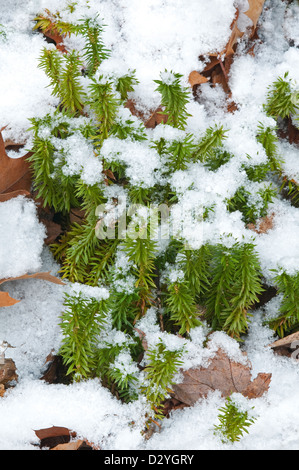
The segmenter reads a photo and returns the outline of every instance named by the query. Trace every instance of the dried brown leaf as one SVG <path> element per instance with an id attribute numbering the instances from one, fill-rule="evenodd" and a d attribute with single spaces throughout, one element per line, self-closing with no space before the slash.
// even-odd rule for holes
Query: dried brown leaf
<path id="1" fill-rule="evenodd" d="M 271 374 L 260 374 L 252 381 L 250 362 L 246 365 L 231 360 L 223 350 L 219 349 L 207 367 L 192 368 L 186 371 L 182 371 L 184 379 L 181 383 L 173 385 L 173 390 L 172 397 L 187 405 L 192 406 L 199 399 L 207 396 L 210 391 L 219 390 L 223 396 L 228 396 L 235 392 L 240 393 L 249 398 L 260 397 L 268 390 L 271 378 Z"/>
<path id="2" fill-rule="evenodd" d="M 294 359 L 298 360 L 299 356 L 298 354 L 299 340 L 299 332 L 295 332 L 295 333 L 289 335 L 285 337 L 275 341 L 269 345 L 274 352 L 278 355 L 284 356 L 291 357 Z"/>
<path id="3" fill-rule="evenodd" d="M 41 449 L 46 447 L 52 450 L 98 450 L 98 448 L 92 443 L 85 439 L 75 439 L 77 436 L 76 432 L 69 429 L 65 427 L 57 426 L 52 426 L 52 427 L 35 430 L 36 435 L 40 441 L 39 445 Z"/>
<path id="4" fill-rule="evenodd" d="M 0 363 L 0 384 L 4 385 L 5 387 L 10 382 L 18 379 L 18 376 L 16 372 L 16 367 L 15 363 L 12 359 L 8 358 L 10 359 L 4 359 L 4 364 Z"/>
<path id="5" fill-rule="evenodd" d="M 47 246 L 55 242 L 57 238 L 63 231 L 61 225 L 56 223 L 52 220 L 48 220 L 44 218 L 43 220 L 42 218 L 42 223 L 46 226 L 47 236 L 44 242 Z"/>
<path id="6" fill-rule="evenodd" d="M 28 191 L 21 189 L 20 190 L 12 191 L 5 193 L 0 194 L 0 202 L 4 202 L 9 200 L 13 198 L 21 195 L 26 197 L 30 196 L 30 193 Z"/>
<path id="7" fill-rule="evenodd" d="M 188 80 L 192 88 L 197 85 L 199 85 L 205 83 L 209 81 L 209 79 L 202 75 L 198 72 L 196 71 L 192 71 L 189 75 L 189 76 Z"/>
<path id="8" fill-rule="evenodd" d="M 274 223 L 273 219 L 275 214 L 273 212 L 272 214 L 264 217 L 260 219 L 256 225 L 252 223 L 248 224 L 247 227 L 248 228 L 259 234 L 263 234 L 266 233 L 273 228 Z"/>
<path id="9" fill-rule="evenodd" d="M 75 450 L 79 450 L 79 449 L 84 443 L 84 442 L 81 438 L 80 440 L 70 441 L 72 442 L 61 444 L 59 444 L 51 449 L 51 450 L 55 451 L 62 450 L 66 451 L 69 450 L 73 451 Z"/>
<path id="10" fill-rule="evenodd" d="M 32 154 L 28 153 L 22 157 L 14 159 L 10 158 L 6 153 L 5 146 L 2 135 L 2 131 L 4 128 L 0 129 L 0 193 L 7 193 L 12 192 L 18 190 L 24 190 L 30 193 L 31 185 L 31 172 L 30 165 L 27 158 Z"/>
<path id="11" fill-rule="evenodd" d="M 28 279 L 32 279 L 32 278 L 44 280 L 57 284 L 64 285 L 64 283 L 58 278 L 50 274 L 50 270 L 49 272 L 40 272 L 33 274 L 26 274 L 21 276 L 8 278 L 4 279 L 0 279 L 0 285 L 6 282 L 10 281 Z M 19 300 L 13 298 L 6 292 L 4 292 L 0 291 L 0 307 L 4 307 L 11 306 L 19 302 Z"/>
<path id="12" fill-rule="evenodd" d="M 245 13 L 251 20 L 253 24 L 253 29 L 255 30 L 259 18 L 262 12 L 265 1 L 266 0 L 248 0 L 249 6 L 249 8 Z M 252 33 L 253 34 L 254 30 Z"/>
<path id="13" fill-rule="evenodd" d="M 220 63 L 220 59 L 226 61 L 229 57 L 235 54 L 236 46 L 239 40 L 244 36 L 244 32 L 240 31 L 238 27 L 238 21 L 240 13 L 237 9 L 235 16 L 231 24 L 231 34 L 225 48 L 221 51 L 215 53 L 211 53 L 208 55 L 210 60 L 208 64 L 204 67 L 204 72 L 212 71 L 211 70 Z M 253 37 L 255 33 L 257 25 L 258 20 L 262 12 L 265 0 L 248 0 L 249 4 L 249 9 L 244 13 L 252 22 L 252 26 L 248 35 L 249 39 Z"/>
<path id="14" fill-rule="evenodd" d="M 68 428 L 59 426 L 52 426 L 52 427 L 35 430 L 36 435 L 40 441 L 40 448 L 46 447 L 51 449 L 56 446 L 60 444 L 68 443 L 71 439 L 76 437 L 76 433 L 72 432 Z"/>
<path id="15" fill-rule="evenodd" d="M 146 128 L 155 128 L 157 125 L 162 123 L 162 122 L 166 123 L 168 119 L 168 115 L 164 114 L 162 108 L 160 107 L 153 111 L 150 117 L 146 117 L 142 112 L 137 109 L 136 105 L 133 100 L 128 100 L 126 103 L 125 107 L 129 109 L 133 115 L 137 117 L 143 121 Z"/>
<path id="16" fill-rule="evenodd" d="M 20 301 L 15 299 L 10 296 L 8 292 L 4 292 L 0 291 L 0 307 L 6 307 L 14 305 Z"/>
<path id="17" fill-rule="evenodd" d="M 141 330 L 137 328 L 135 328 L 133 329 L 137 332 L 142 344 L 144 350 L 146 351 L 148 348 L 148 344 L 146 340 L 146 334 Z"/>
<path id="18" fill-rule="evenodd" d="M 60 279 L 54 276 L 49 271 L 47 272 L 39 272 L 32 274 L 27 274 L 15 277 L 8 278 L 4 279 L 0 279 L 0 285 L 5 282 L 17 280 L 30 279 L 34 278 L 37 279 L 45 280 L 56 284 L 64 285 L 65 283 Z"/>

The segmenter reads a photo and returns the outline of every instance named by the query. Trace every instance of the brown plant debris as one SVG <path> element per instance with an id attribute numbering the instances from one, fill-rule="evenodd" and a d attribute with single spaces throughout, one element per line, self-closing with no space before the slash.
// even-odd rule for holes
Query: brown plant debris
<path id="1" fill-rule="evenodd" d="M 249 398 L 255 398 L 260 397 L 268 390 L 271 379 L 271 374 L 261 373 L 252 381 L 251 370 L 251 364 L 245 365 L 231 360 L 223 350 L 219 349 L 215 355 L 210 361 L 208 367 L 204 367 L 192 368 L 186 371 L 181 371 L 183 376 L 183 381 L 172 386 L 172 397 L 180 402 L 190 406 L 194 405 L 198 399 L 203 398 L 211 391 L 219 390 L 224 397 L 231 395 L 233 393 L 240 393 Z"/>

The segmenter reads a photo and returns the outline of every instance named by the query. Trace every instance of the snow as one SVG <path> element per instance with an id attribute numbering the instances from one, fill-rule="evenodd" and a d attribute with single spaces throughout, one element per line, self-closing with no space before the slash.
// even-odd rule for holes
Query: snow
<path id="1" fill-rule="evenodd" d="M 256 420 L 238 444 L 223 444 L 213 431 L 223 399 L 218 392 L 211 393 L 208 398 L 197 402 L 193 407 L 175 411 L 163 422 L 162 429 L 146 441 L 142 435 L 147 405 L 142 397 L 130 404 L 122 404 L 95 379 L 69 385 L 50 385 L 40 380 L 48 353 L 58 351 L 62 338 L 59 325 L 65 291 L 105 299 L 110 295 L 106 288 L 90 288 L 76 284 L 63 286 L 36 279 L 4 283 L 5 289 L 20 303 L 0 309 L 0 340 L 4 339 L 15 347 L 7 350 L 6 355 L 15 361 L 19 377 L 17 385 L 0 398 L 0 449 L 36 449 L 37 439 L 33 430 L 55 425 L 68 427 L 103 449 L 135 450 L 248 449 L 299 450 L 299 371 L 296 359 L 276 356 L 268 345 L 275 339 L 273 332 L 263 323 L 264 315 L 271 317 L 278 311 L 281 299 L 277 297 L 266 304 L 265 311 L 252 311 L 249 333 L 241 346 L 222 332 L 212 333 L 208 348 L 203 348 L 208 330 L 206 325 L 192 329 L 190 341 L 160 331 L 154 308 L 135 326 L 146 333 L 148 344 L 154 347 L 161 339 L 170 350 L 184 349 L 183 369 L 207 364 L 220 346 L 232 360 L 244 361 L 243 351 L 247 352 L 254 377 L 260 372 L 272 373 L 269 391 L 263 397 L 249 400 L 237 394 L 236 399 L 242 408 L 251 410 Z M 186 87 L 189 72 L 205 68 L 198 56 L 223 50 L 230 35 L 230 27 L 237 3 L 246 12 L 249 2 L 229 0 L 189 0 L 188 6 L 184 0 L 130 0 L 101 0 L 79 1 L 73 14 L 66 10 L 66 0 L 0 0 L 1 20 L 5 33 L 0 39 L 0 128 L 8 124 L 3 133 L 5 139 L 30 142 L 29 119 L 51 113 L 58 101 L 51 94 L 46 76 L 37 66 L 41 48 L 50 47 L 39 33 L 32 33 L 32 19 L 45 8 L 61 10 L 63 19 L 77 21 L 86 15 L 99 15 L 105 25 L 103 40 L 112 53 L 103 70 L 107 74 L 116 68 L 120 75 L 134 69 L 139 82 L 131 96 L 145 115 L 161 104 L 154 80 L 162 76 L 167 82 L 172 79 L 171 71 L 182 74 Z M 202 163 L 190 164 L 186 171 L 173 173 L 170 183 L 180 198 L 172 217 L 176 227 L 187 216 L 189 221 L 183 234 L 195 248 L 207 241 L 214 243 L 221 241 L 229 246 L 235 240 L 255 240 L 264 276 L 271 284 L 272 269 L 282 269 L 291 274 L 297 272 L 299 263 L 298 209 L 277 197 L 269 209 L 275 213 L 273 228 L 264 234 L 256 234 L 244 228 L 240 212 L 228 213 L 222 200 L 232 197 L 239 187 L 248 183 L 242 164 L 261 164 L 267 159 L 264 150 L 255 138 L 259 123 L 273 127 L 274 120 L 264 115 L 263 106 L 270 84 L 287 71 L 297 87 L 299 80 L 299 38 L 298 27 L 299 7 L 295 2 L 287 7 L 279 0 L 267 0 L 260 21 L 259 35 L 261 40 L 256 47 L 254 56 L 242 53 L 242 44 L 230 70 L 231 97 L 239 106 L 234 114 L 226 113 L 224 93 L 220 86 L 202 85 L 199 100 L 188 105 L 189 118 L 186 131 L 200 137 L 210 125 L 221 124 L 228 132 L 223 146 L 235 156 L 215 172 L 209 171 Z M 44 247 L 45 229 L 38 220 L 34 203 L 26 198 L 19 197 L 0 204 L 0 279 L 38 271 L 50 271 L 55 275 L 59 270 L 48 249 Z M 105 158 L 125 164 L 127 176 L 133 183 L 150 189 L 162 175 L 163 163 L 154 149 L 141 143 L 111 137 L 104 142 L 102 151 Z M 101 164 L 78 132 L 64 141 L 65 173 L 79 175 L 88 184 L 102 181 Z M 133 292 L 133 284 L 126 256 L 119 251 L 112 283 L 117 291 Z M 279 145 L 285 174 L 295 179 L 299 176 L 298 147 L 282 141 Z M 169 141 L 184 139 L 184 132 L 163 125 L 146 132 L 153 141 L 165 137 Z M 102 343 L 125 344 L 129 341 L 127 336 L 107 327 Z M 191 211 L 197 210 L 197 216 L 206 204 L 214 207 L 210 217 L 192 226 Z M 116 358 L 116 365 L 132 373 L 136 371 L 128 353 L 124 352 Z M 125 197 L 123 189 L 106 187 L 108 198 Z M 66 47 L 82 47 L 79 38 L 67 38 Z M 237 22 L 242 31 L 250 23 L 243 13 Z M 168 272 L 170 280 L 180 278 L 180 271 L 173 268 Z M 128 119 L 126 110 L 118 119 Z"/>
<path id="2" fill-rule="evenodd" d="M 119 162 L 125 165 L 126 169 L 126 175 L 131 181 L 133 185 L 147 188 L 148 187 L 152 187 L 156 183 L 155 172 L 160 166 L 159 157 L 156 151 L 148 146 L 144 146 L 142 142 L 132 142 L 131 139 L 122 140 L 112 137 L 108 137 L 103 143 L 101 150 L 101 153 L 108 162 Z M 146 161 L 147 163 L 146 168 L 142 163 Z"/>
<path id="3" fill-rule="evenodd" d="M 60 159 L 64 157 L 64 163 L 62 167 L 62 171 L 65 176 L 72 176 L 77 175 L 81 177 L 82 181 L 89 185 L 92 185 L 102 181 L 103 179 L 102 171 L 103 169 L 101 161 L 95 156 L 92 145 L 86 142 L 86 140 L 79 131 L 78 131 L 65 139 L 62 144 L 57 143 L 56 147 L 58 151 L 57 160 L 57 165 L 59 165 Z M 59 142 L 59 139 L 51 139 L 54 140 Z M 62 155 L 58 154 L 62 151 Z"/>
<path id="4" fill-rule="evenodd" d="M 36 208 L 34 202 L 20 195 L 19 197 L 0 203 L 0 279 L 23 275 L 31 271 L 37 271 L 41 266 L 41 257 L 44 240 L 46 236 L 45 227 L 37 221 Z"/>

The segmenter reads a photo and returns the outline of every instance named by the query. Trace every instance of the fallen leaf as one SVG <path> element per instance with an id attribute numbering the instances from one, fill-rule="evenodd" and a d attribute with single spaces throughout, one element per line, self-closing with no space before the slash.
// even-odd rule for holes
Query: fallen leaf
<path id="1" fill-rule="evenodd" d="M 15 363 L 12 359 L 8 359 L 4 358 L 4 364 L 0 363 L 0 384 L 7 386 L 10 382 L 18 379 L 18 376 L 16 372 L 16 367 Z"/>
<path id="2" fill-rule="evenodd" d="M 14 305 L 20 301 L 13 298 L 7 293 L 9 292 L 4 292 L 0 291 L 0 307 L 5 307 Z"/>
<path id="3" fill-rule="evenodd" d="M 273 228 L 274 223 L 273 221 L 274 217 L 274 213 L 271 213 L 273 214 L 264 217 L 259 220 L 257 224 L 255 224 L 251 223 L 247 225 L 247 228 L 259 234 L 263 234 L 266 233 Z"/>
<path id="4" fill-rule="evenodd" d="M 5 282 L 17 280 L 30 279 L 34 278 L 37 279 L 45 280 L 56 284 L 65 285 L 65 283 L 61 281 L 62 280 L 54 276 L 49 271 L 47 272 L 39 272 L 32 274 L 27 274 L 16 277 L 13 277 L 4 279 L 0 279 L 0 285 Z"/>
<path id="5" fill-rule="evenodd" d="M 35 430 L 36 435 L 40 441 L 39 448 L 48 448 L 51 450 L 100 450 L 94 444 L 85 439 L 81 439 L 73 440 L 77 437 L 77 433 L 65 427 L 56 426 L 52 426 L 52 427 Z"/>
<path id="6" fill-rule="evenodd" d="M 27 197 L 32 195 L 27 191 L 22 189 L 19 190 L 13 191 L 6 193 L 4 193 L 0 194 L 0 202 L 4 202 L 9 200 L 13 198 L 21 195 Z"/>
<path id="7" fill-rule="evenodd" d="M 67 443 L 71 440 L 72 437 L 76 437 L 76 433 L 72 432 L 68 428 L 59 426 L 52 426 L 52 427 L 35 430 L 35 435 L 39 438 L 40 442 L 40 448 L 46 447 L 50 449 L 60 444 Z"/>
<path id="8" fill-rule="evenodd" d="M 24 190 L 30 193 L 31 187 L 31 172 L 30 165 L 27 159 L 31 154 L 30 152 L 19 158 L 13 159 L 9 157 L 6 152 L 4 143 L 2 135 L 3 127 L 0 131 L 0 194 L 5 193 L 12 192 L 18 190 Z"/>
<path id="9" fill-rule="evenodd" d="M 54 41 L 55 44 L 57 49 L 63 53 L 67 53 L 68 52 L 64 44 L 64 36 L 59 33 L 58 30 L 53 28 L 54 29 L 50 30 L 43 31 L 43 33 L 46 37 L 47 38 L 53 41 Z"/>
<path id="10" fill-rule="evenodd" d="M 299 332 L 296 332 L 292 334 L 280 339 L 275 341 L 269 345 L 274 352 L 279 355 L 284 356 L 291 357 L 297 360 L 299 359 L 298 349 L 299 345 Z"/>
<path id="11" fill-rule="evenodd" d="M 67 366 L 63 362 L 63 358 L 59 355 L 54 355 L 51 352 L 46 359 L 46 361 L 44 365 L 45 369 L 43 375 L 39 378 L 50 384 L 59 384 L 57 383 L 69 384 L 71 379 L 67 375 Z"/>
<path id="12" fill-rule="evenodd" d="M 70 217 L 70 222 L 71 224 L 75 223 L 82 224 L 84 221 L 86 217 L 86 212 L 83 210 L 79 208 L 72 208 L 69 215 Z"/>
<path id="13" fill-rule="evenodd" d="M 146 340 L 146 334 L 141 330 L 137 328 L 134 328 L 134 329 L 137 333 L 141 341 L 143 349 L 146 351 L 148 350 L 148 344 Z"/>
<path id="14" fill-rule="evenodd" d="M 44 241 L 45 245 L 49 245 L 55 242 L 58 237 L 63 231 L 61 225 L 56 223 L 52 220 L 42 219 L 42 223 L 45 225 L 47 233 L 47 237 Z"/>
<path id="15" fill-rule="evenodd" d="M 32 278 L 44 280 L 57 284 L 64 285 L 65 283 L 63 282 L 58 278 L 50 274 L 50 270 L 49 272 L 40 272 L 33 274 L 27 274 L 16 277 L 13 277 L 4 279 L 0 279 L 0 285 L 3 283 L 10 281 L 28 279 L 32 279 Z M 11 306 L 19 302 L 19 300 L 14 299 L 7 294 L 9 293 L 0 291 L 0 307 L 4 307 Z"/>
<path id="16" fill-rule="evenodd" d="M 265 0 L 248 0 L 249 8 L 244 14 L 252 21 L 252 26 L 248 28 L 250 31 L 247 30 L 248 34 L 248 38 L 252 38 L 255 32 L 258 20 L 262 12 Z M 235 53 L 235 46 L 239 40 L 244 36 L 245 32 L 240 31 L 238 27 L 238 20 L 241 13 L 237 10 L 235 17 L 231 25 L 231 35 L 227 44 L 224 50 L 219 54 L 222 56 L 227 56 L 231 55 Z"/>
<path id="17" fill-rule="evenodd" d="M 212 391 L 219 390 L 224 397 L 231 395 L 233 393 L 240 393 L 249 398 L 254 398 L 262 396 L 268 390 L 271 378 L 271 374 L 260 374 L 252 381 L 250 366 L 249 362 L 245 365 L 231 360 L 223 350 L 219 349 L 207 367 L 192 368 L 185 371 L 181 371 L 184 379 L 181 383 L 173 385 L 171 396 L 183 403 L 190 406 L 194 405 L 198 399 L 205 397 Z"/>
<path id="18" fill-rule="evenodd" d="M 12 150 L 17 150 L 23 147 L 24 147 L 25 143 L 24 141 L 22 142 L 17 142 L 11 139 L 8 139 L 4 140 L 4 145 L 7 151 L 7 148 L 14 149 Z"/>
<path id="19" fill-rule="evenodd" d="M 256 28 L 258 20 L 262 12 L 265 1 L 266 0 L 248 0 L 249 5 L 249 9 L 244 13 L 252 20 L 253 26 L 253 30 Z M 254 30 L 250 33 L 253 34 Z"/>
<path id="20" fill-rule="evenodd" d="M 209 80 L 208 78 L 202 75 L 198 72 L 196 71 L 192 71 L 189 75 L 189 76 L 188 80 L 192 88 L 197 85 L 199 85 L 208 82 Z"/>
<path id="21" fill-rule="evenodd" d="M 62 444 L 60 444 L 52 448 L 51 450 L 57 451 L 58 450 L 69 450 L 73 451 L 76 450 L 80 450 L 80 448 L 84 443 L 84 442 L 81 438 L 80 440 L 72 441 L 68 443 Z"/>
<path id="22" fill-rule="evenodd" d="M 256 29 L 258 20 L 262 12 L 265 0 L 248 0 L 249 8 L 246 12 L 242 13 L 237 9 L 233 20 L 230 27 L 231 33 L 228 42 L 222 51 L 208 54 L 206 57 L 202 56 L 198 58 L 205 63 L 207 58 L 209 59 L 201 73 L 205 78 L 211 78 L 211 82 L 214 84 L 222 84 L 226 92 L 230 93 L 230 90 L 228 82 L 228 76 L 230 68 L 232 64 L 232 57 L 234 56 L 239 40 L 243 38 L 245 31 L 240 31 L 238 24 L 240 14 L 244 14 L 252 21 L 252 26 L 246 29 L 246 37 L 248 41 L 255 37 Z M 234 106 L 229 106 L 227 111 L 234 110 Z M 248 53 L 253 53 L 253 46 L 249 49 Z M 220 76 L 222 72 L 223 77 Z"/>
<path id="23" fill-rule="evenodd" d="M 153 112 L 149 119 L 145 122 L 145 127 L 148 128 L 154 128 L 158 125 L 162 123 L 166 124 L 168 120 L 168 115 L 163 113 L 163 111 L 161 107 L 158 108 Z"/>
<path id="24" fill-rule="evenodd" d="M 137 117 L 143 121 L 146 128 L 155 128 L 155 127 L 163 122 L 166 123 L 169 117 L 165 114 L 163 114 L 163 111 L 161 107 L 159 107 L 155 110 L 152 113 L 149 117 L 144 115 L 143 113 L 136 108 L 136 105 L 133 100 L 128 100 L 126 103 L 125 107 L 129 109 L 133 115 Z"/>

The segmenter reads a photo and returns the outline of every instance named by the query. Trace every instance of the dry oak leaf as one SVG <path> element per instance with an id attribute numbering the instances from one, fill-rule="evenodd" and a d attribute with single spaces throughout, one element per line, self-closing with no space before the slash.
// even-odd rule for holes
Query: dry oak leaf
<path id="1" fill-rule="evenodd" d="M 7 193 L 19 190 L 24 190 L 29 193 L 31 189 L 31 172 L 30 165 L 27 158 L 30 154 L 30 152 L 19 158 L 13 159 L 8 156 L 5 149 L 5 145 L 3 139 L 2 132 L 5 127 L 0 129 L 0 194 Z"/>
<path id="2" fill-rule="evenodd" d="M 205 83 L 209 81 L 209 79 L 205 77 L 198 72 L 196 71 L 192 71 L 189 75 L 189 76 L 188 80 L 192 88 L 197 85 L 199 85 Z"/>
<path id="3" fill-rule="evenodd" d="M 27 274 L 16 277 L 13 277 L 4 279 L 0 279 L 0 285 L 3 283 L 10 281 L 28 279 L 32 279 L 32 278 L 44 280 L 54 283 L 62 285 L 66 284 L 60 280 L 62 279 L 60 279 L 50 274 L 50 270 L 49 272 L 40 272 L 32 274 Z M 12 298 L 7 292 L 0 291 L 0 307 L 1 307 L 11 306 L 21 301 Z"/>
<path id="4" fill-rule="evenodd" d="M 18 379 L 18 376 L 16 372 L 16 366 L 13 360 L 9 358 L 9 359 L 4 358 L 4 364 L 0 363 L 0 384 L 5 386 L 6 385 L 10 382 Z"/>
<path id="5" fill-rule="evenodd" d="M 77 440 L 68 442 L 70 443 L 59 444 L 51 449 L 51 450 L 55 451 L 62 450 L 66 451 L 69 450 L 69 451 L 80 450 L 85 443 L 85 441 L 81 439 Z"/>
<path id="6" fill-rule="evenodd" d="M 8 293 L 9 292 L 4 292 L 0 291 L 0 307 L 6 307 L 14 305 L 20 301 L 11 297 Z"/>
<path id="7" fill-rule="evenodd" d="M 39 438 L 40 442 L 39 446 L 41 449 L 46 447 L 52 450 L 100 450 L 88 441 L 84 439 L 80 439 L 74 440 L 77 436 L 76 432 L 72 431 L 66 427 L 56 426 L 52 426 L 52 427 L 35 430 L 35 435 Z"/>
<path id="8" fill-rule="evenodd" d="M 257 225 L 251 223 L 247 225 L 247 228 L 259 234 L 263 234 L 266 233 L 273 228 L 274 223 L 273 219 L 275 214 L 271 212 L 271 214 L 262 218 L 258 221 Z"/>
<path id="9" fill-rule="evenodd" d="M 46 447 L 51 449 L 57 445 L 70 442 L 72 437 L 76 437 L 76 433 L 71 432 L 68 428 L 59 426 L 52 426 L 52 427 L 35 430 L 35 435 L 39 438 L 40 442 L 40 448 Z"/>
<path id="10" fill-rule="evenodd" d="M 262 12 L 265 0 L 248 0 L 249 8 L 244 14 L 252 21 L 252 25 L 250 29 L 250 33 L 249 36 L 250 38 L 254 35 L 256 28 L 258 20 Z M 236 15 L 232 23 L 231 28 L 232 32 L 229 40 L 224 51 L 219 55 L 225 54 L 225 56 L 232 54 L 234 54 L 234 47 L 238 40 L 242 38 L 245 32 L 240 31 L 238 27 L 237 23 L 239 16 L 239 11 L 237 11 Z"/>
<path id="11" fill-rule="evenodd" d="M 274 352 L 279 355 L 283 356 L 292 357 L 298 361 L 299 332 L 294 333 L 282 338 L 275 341 L 269 345 Z"/>
<path id="12" fill-rule="evenodd" d="M 28 197 L 32 195 L 28 192 L 28 191 L 20 189 L 20 190 L 11 191 L 9 192 L 0 194 L 0 202 L 4 202 L 9 200 L 13 198 L 21 195 L 22 196 Z"/>
<path id="13" fill-rule="evenodd" d="M 160 106 L 154 111 L 153 111 L 151 115 L 146 117 L 142 112 L 137 109 L 136 105 L 133 100 L 129 99 L 124 106 L 130 110 L 131 114 L 137 117 L 142 120 L 146 128 L 154 128 L 158 125 L 162 123 L 167 123 L 168 117 L 168 115 L 164 114 L 163 115 L 163 110 Z"/>
<path id="14" fill-rule="evenodd" d="M 182 382 L 172 386 L 172 397 L 187 405 L 191 406 L 195 404 L 199 399 L 207 396 L 209 392 L 219 390 L 224 397 L 231 395 L 233 393 L 240 393 L 249 398 L 256 398 L 261 396 L 268 390 L 270 383 L 272 374 L 261 373 L 252 381 L 250 366 L 250 362 L 246 365 L 231 360 L 228 356 L 222 349 L 218 349 L 215 355 L 210 361 L 208 367 L 192 368 L 186 371 L 181 371 L 184 378 Z"/>
<path id="15" fill-rule="evenodd" d="M 235 48 L 238 41 L 244 36 L 244 32 L 240 31 L 238 27 L 238 21 L 240 14 L 239 10 L 237 10 L 234 18 L 231 24 L 231 34 L 229 39 L 224 49 L 220 52 L 212 53 L 208 54 L 210 61 L 205 67 L 204 72 L 206 72 L 214 68 L 223 59 L 235 53 Z M 255 33 L 258 20 L 262 12 L 265 0 L 248 0 L 249 8 L 246 12 L 242 13 L 245 15 L 252 21 L 252 25 L 249 29 L 249 38 L 252 38 Z"/>
<path id="16" fill-rule="evenodd" d="M 41 220 L 44 226 L 46 227 L 47 235 L 46 239 L 44 241 L 45 245 L 49 245 L 55 242 L 59 235 L 61 235 L 63 232 L 61 225 L 54 222 L 55 221 L 49 220 L 45 218 Z"/>

